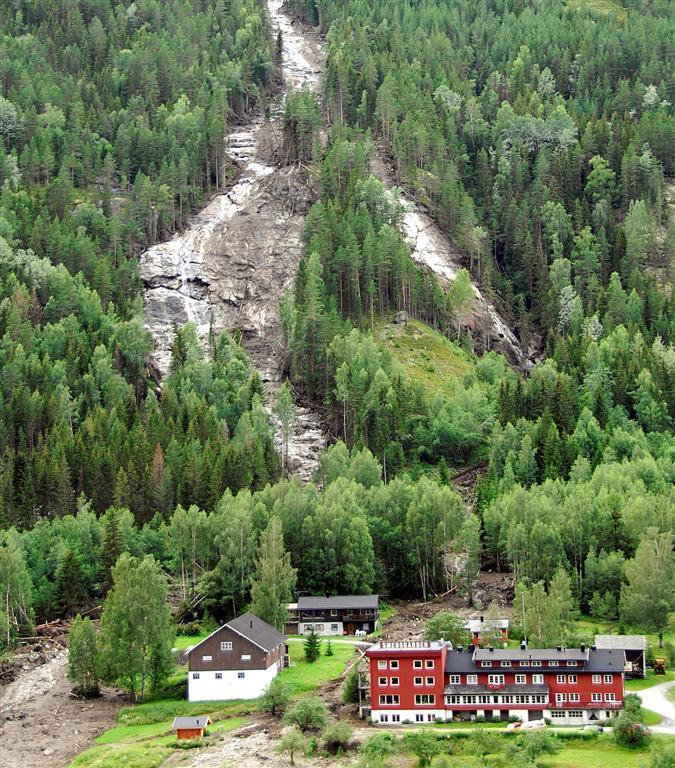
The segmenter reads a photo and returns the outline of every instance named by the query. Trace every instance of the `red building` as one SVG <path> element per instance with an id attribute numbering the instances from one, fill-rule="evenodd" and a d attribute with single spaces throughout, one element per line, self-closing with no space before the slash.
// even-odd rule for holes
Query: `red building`
<path id="1" fill-rule="evenodd" d="M 366 695 L 361 708 L 363 715 L 370 714 L 373 723 L 435 722 L 459 719 L 472 720 L 479 716 L 504 719 L 516 717 L 524 721 L 545 718 L 560 724 L 579 724 L 607 719 L 623 706 L 623 678 L 625 658 L 622 651 L 602 650 L 582 645 L 578 648 L 528 649 L 524 644 L 518 649 L 470 648 L 453 650 L 449 643 L 421 641 L 378 643 L 367 650 L 367 679 L 361 683 Z"/>

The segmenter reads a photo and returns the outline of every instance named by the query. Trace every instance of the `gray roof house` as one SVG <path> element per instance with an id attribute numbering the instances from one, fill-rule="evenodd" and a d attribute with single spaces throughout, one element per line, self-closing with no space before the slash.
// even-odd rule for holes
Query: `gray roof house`
<path id="1" fill-rule="evenodd" d="M 625 673 L 627 677 L 646 677 L 646 654 L 647 644 L 645 635 L 630 635 L 604 634 L 606 635 L 595 635 L 595 646 L 600 650 L 624 650 L 626 661 Z"/>

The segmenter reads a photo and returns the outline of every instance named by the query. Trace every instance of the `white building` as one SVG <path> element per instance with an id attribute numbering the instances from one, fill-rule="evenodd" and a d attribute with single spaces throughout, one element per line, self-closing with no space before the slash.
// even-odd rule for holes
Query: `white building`
<path id="1" fill-rule="evenodd" d="M 215 701 L 239 699 L 251 699 L 259 697 L 276 674 L 288 664 L 288 653 L 285 636 L 274 628 L 251 613 L 245 613 L 222 626 L 198 644 L 187 651 L 188 667 L 188 701 Z"/>

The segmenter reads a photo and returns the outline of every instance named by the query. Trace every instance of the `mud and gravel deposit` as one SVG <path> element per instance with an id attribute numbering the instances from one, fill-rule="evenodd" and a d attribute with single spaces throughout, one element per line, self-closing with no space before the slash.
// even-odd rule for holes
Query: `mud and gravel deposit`
<path id="1" fill-rule="evenodd" d="M 0 691 L 0 767 L 5 768 L 59 768 L 68 764 L 73 757 L 91 745 L 94 738 L 115 723 L 117 712 L 123 701 L 116 693 L 105 692 L 103 697 L 93 700 L 84 700 L 71 697 L 67 674 L 67 652 L 61 649 L 49 661 L 18 675 L 17 679 Z"/>

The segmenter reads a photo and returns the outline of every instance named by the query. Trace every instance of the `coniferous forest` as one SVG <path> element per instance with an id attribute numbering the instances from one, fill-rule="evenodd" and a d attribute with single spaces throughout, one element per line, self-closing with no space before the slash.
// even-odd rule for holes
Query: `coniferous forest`
<path id="1" fill-rule="evenodd" d="M 0 645 L 11 644 L 39 619 L 69 616 L 107 594 L 120 555 L 153 556 L 170 576 L 189 618 L 234 616 L 249 604 L 261 536 L 278 524 L 301 591 L 318 594 L 371 592 L 424 599 L 454 587 L 469 601 L 480 566 L 514 573 L 522 590 L 566 579 L 578 610 L 662 633 L 673 605 L 672 535 L 675 523 L 675 349 L 673 184 L 675 140 L 672 3 L 627 1 L 601 13 L 552 1 L 287 0 L 287 8 L 324 37 L 326 61 L 320 98 L 303 89 L 288 96 L 282 120 L 286 163 L 308 166 L 316 196 L 303 228 L 301 262 L 281 308 L 288 378 L 302 399 L 320 408 L 333 443 L 321 456 L 313 483 L 284 476 L 262 382 L 238 340 L 226 334 L 200 339 L 192 323 L 175 330 L 170 371 L 161 382 L 151 364 L 152 339 L 144 324 L 139 254 L 183 227 L 213 191 L 226 187 L 236 172 L 225 151 L 227 132 L 269 104 L 278 80 L 277 39 L 264 0 L 68 0 L 18 0 L 0 8 Z M 380 330 L 399 311 L 457 345 L 468 370 L 449 388 L 425 387 L 382 341 Z M 463 268 L 450 288 L 414 261 L 401 230 L 402 206 L 371 169 L 377 156 L 391 168 L 395 183 L 424 208 L 461 254 Z M 466 322 L 474 297 L 471 280 L 497 308 L 530 360 L 516 367 L 470 332 Z M 630 598 L 639 564 L 662 550 L 668 553 L 654 578 L 665 591 L 657 616 L 643 616 Z M 453 488 L 452 477 L 467 466 L 482 469 L 468 501 Z"/>

